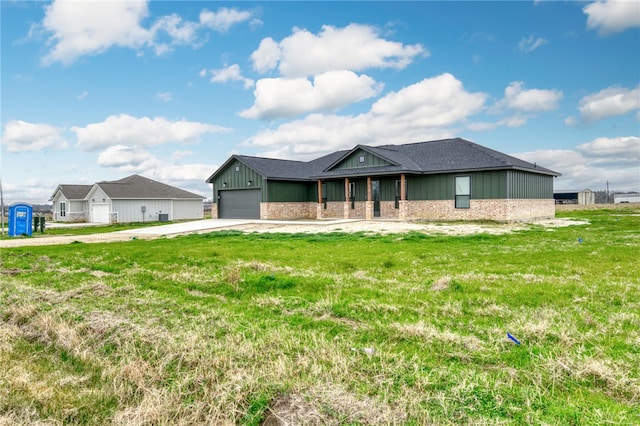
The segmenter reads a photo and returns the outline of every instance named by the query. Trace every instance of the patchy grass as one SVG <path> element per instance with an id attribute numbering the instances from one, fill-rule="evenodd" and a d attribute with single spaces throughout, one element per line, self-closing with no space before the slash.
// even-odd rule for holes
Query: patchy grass
<path id="1" fill-rule="evenodd" d="M 379 236 L 360 234 L 247 234 L 225 231 L 155 240 L 3 249 L 0 267 L 0 424 L 440 424 L 639 424 L 640 418 L 640 269 L 637 258 L 640 247 L 640 216 L 635 209 L 564 212 L 558 216 L 580 219 L 588 224 L 559 228 L 536 227 L 506 235 L 436 236 L 413 233 Z M 518 339 L 520 346 L 506 337 L 507 331 Z"/>

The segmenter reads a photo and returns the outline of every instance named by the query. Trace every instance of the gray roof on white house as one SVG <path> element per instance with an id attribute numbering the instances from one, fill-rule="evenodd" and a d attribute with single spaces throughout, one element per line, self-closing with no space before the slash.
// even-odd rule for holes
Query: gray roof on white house
<path id="1" fill-rule="evenodd" d="M 110 199 L 203 199 L 203 196 L 175 187 L 135 174 L 119 180 L 113 181 L 102 181 L 96 183 L 105 193 Z"/>
<path id="2" fill-rule="evenodd" d="M 64 195 L 67 200 L 83 200 L 89 192 L 94 185 L 82 185 L 64 184 L 60 184 L 56 189 L 52 195 L 50 199 L 51 201 L 55 196 L 58 191 L 60 191 Z"/>

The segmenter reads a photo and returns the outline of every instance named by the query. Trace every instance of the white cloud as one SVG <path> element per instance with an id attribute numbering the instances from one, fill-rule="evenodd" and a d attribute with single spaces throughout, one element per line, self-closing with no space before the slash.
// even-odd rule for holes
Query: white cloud
<path id="1" fill-rule="evenodd" d="M 558 108 L 558 103 L 563 97 L 562 91 L 556 90 L 528 89 L 524 89 L 524 82 L 517 81 L 509 84 L 505 91 L 505 97 L 497 105 L 504 106 L 512 110 L 527 112 L 541 112 L 553 110 Z"/>
<path id="2" fill-rule="evenodd" d="M 235 9 L 221 8 L 216 12 L 211 12 L 205 9 L 201 12 L 198 22 L 187 21 L 175 14 L 158 17 L 148 29 L 143 26 L 142 22 L 149 14 L 146 0 L 86 1 L 56 0 L 45 8 L 45 18 L 39 27 L 50 35 L 48 42 L 52 47 L 43 59 L 43 64 L 48 65 L 57 62 L 69 65 L 84 55 L 97 55 L 115 46 L 135 49 L 152 48 L 156 55 L 162 55 L 171 51 L 176 45 L 190 45 L 197 48 L 201 43 L 197 32 L 204 28 L 220 32 L 226 32 L 234 25 L 248 20 L 253 16 L 252 12 L 239 11 Z"/>
<path id="3" fill-rule="evenodd" d="M 535 38 L 532 34 L 527 38 L 521 39 L 518 45 L 518 49 L 523 52 L 528 53 L 546 44 L 548 44 L 548 40 L 541 38 Z"/>
<path id="4" fill-rule="evenodd" d="M 83 92 L 76 97 L 79 100 L 83 100 L 87 98 L 89 94 L 87 90 L 84 90 Z"/>
<path id="5" fill-rule="evenodd" d="M 173 14 L 158 18 L 151 27 L 150 30 L 154 42 L 150 43 L 154 48 L 156 55 L 161 56 L 166 54 L 172 51 L 174 46 L 185 45 L 190 45 L 194 47 L 199 47 L 203 43 L 199 41 L 197 32 L 200 27 L 198 23 L 183 20 L 180 16 Z M 165 33 L 169 40 L 165 42 L 158 41 Z"/>
<path id="6" fill-rule="evenodd" d="M 381 118 L 400 123 L 406 123 L 412 126 L 423 127 L 441 127 L 450 126 L 463 120 L 467 117 L 479 112 L 482 108 L 487 97 L 484 93 L 470 93 L 465 91 L 461 82 L 452 75 L 447 73 L 434 77 L 428 78 L 395 92 L 387 94 L 373 105 L 370 113 L 373 118 Z"/>
<path id="7" fill-rule="evenodd" d="M 610 87 L 599 92 L 586 96 L 580 101 L 579 106 L 582 122 L 591 123 L 609 117 L 618 115 L 622 115 L 632 111 L 640 109 L 640 85 L 635 88 L 630 89 L 619 87 Z"/>
<path id="8" fill-rule="evenodd" d="M 621 137 L 611 138 L 603 137 L 597 138 L 590 142 L 577 146 L 578 151 L 589 157 L 619 157 L 628 159 L 635 162 L 640 166 L 640 137 L 636 136 L 631 136 L 627 137 Z"/>
<path id="9" fill-rule="evenodd" d="M 258 49 L 253 52 L 250 57 L 251 61 L 252 61 L 254 70 L 263 73 L 276 68 L 279 60 L 282 55 L 282 52 L 278 43 L 270 37 L 261 40 Z"/>
<path id="10" fill-rule="evenodd" d="M 200 13 L 200 23 L 218 32 L 227 32 L 232 26 L 248 20 L 253 16 L 253 13 L 246 11 L 240 11 L 236 9 L 230 9 L 225 7 L 221 7 L 215 13 L 205 9 Z"/>
<path id="11" fill-rule="evenodd" d="M 460 81 L 448 73 L 421 81 L 385 96 L 375 103 L 369 112 L 354 116 L 347 116 L 312 114 L 303 119 L 282 124 L 274 130 L 264 130 L 245 142 L 263 149 L 262 155 L 266 155 L 292 159 L 307 159 L 336 150 L 350 148 L 359 143 L 375 145 L 390 143 L 403 143 L 450 137 L 456 133 L 452 127 L 464 123 L 468 117 L 481 111 L 487 95 L 483 93 L 470 93 L 465 91 Z"/>
<path id="12" fill-rule="evenodd" d="M 157 99 L 164 102 L 170 102 L 172 99 L 172 93 L 170 92 L 159 92 L 155 94 L 156 99 Z"/>
<path id="13" fill-rule="evenodd" d="M 393 68 L 402 69 L 409 65 L 417 55 L 429 55 L 421 44 L 405 45 L 380 38 L 376 29 L 370 26 L 351 24 L 343 28 L 338 28 L 328 25 L 323 26 L 320 32 L 316 35 L 304 29 L 295 28 L 292 35 L 285 38 L 279 43 L 269 38 L 264 39 L 257 50 L 252 53 L 251 58 L 257 71 L 265 72 L 277 67 L 281 75 L 287 77 L 304 77 L 334 70 L 345 70 L 360 71 L 371 68 Z"/>
<path id="14" fill-rule="evenodd" d="M 152 33 L 138 24 L 148 13 L 146 1 L 127 0 L 108 2 L 81 2 L 57 0 L 45 8 L 44 28 L 53 33 L 48 43 L 54 44 L 52 49 L 43 59 L 44 64 L 50 64 L 57 61 L 67 64 L 74 62 L 78 57 L 89 54 L 98 54 L 113 46 L 119 46 L 133 48 L 138 48 L 152 41 Z"/>
<path id="15" fill-rule="evenodd" d="M 154 158 L 148 151 L 135 147 L 123 145 L 114 145 L 99 154 L 97 161 L 98 165 L 106 167 L 138 166 Z"/>
<path id="16" fill-rule="evenodd" d="M 640 2 L 637 0 L 608 0 L 604 1 L 597 1 L 587 5 L 583 8 L 583 12 L 588 15 L 587 22 L 587 28 L 598 31 L 600 35 L 605 36 L 624 31 L 631 28 L 640 26 Z"/>
<path id="17" fill-rule="evenodd" d="M 114 145 L 153 146 L 168 143 L 183 143 L 196 142 L 205 134 L 217 133 L 231 131 L 229 129 L 214 125 L 199 122 L 179 121 L 170 121 L 162 117 L 150 118 L 146 117 L 138 118 L 123 114 L 107 117 L 103 122 L 89 124 L 83 128 L 75 126 L 70 129 L 77 134 L 77 146 L 84 151 L 92 151 Z"/>
<path id="18" fill-rule="evenodd" d="M 40 123 L 30 123 L 20 120 L 13 120 L 5 124 L 2 137 L 2 143 L 8 152 L 14 152 L 37 151 L 49 148 L 56 149 L 64 149 L 69 146 L 68 142 L 61 136 L 63 129 L 46 124 Z"/>
<path id="19" fill-rule="evenodd" d="M 246 118 L 273 119 L 293 116 L 305 113 L 323 111 L 334 111 L 349 104 L 376 96 L 383 87 L 367 75 L 358 75 L 350 71 L 329 71 L 314 77 L 313 82 L 303 78 L 290 79 L 280 78 L 263 79 L 258 81 L 254 92 L 255 98 L 254 104 L 251 108 L 240 113 L 241 116 Z"/>
<path id="20" fill-rule="evenodd" d="M 607 181 L 611 183 L 611 189 L 621 191 L 640 191 L 640 174 L 637 169 L 640 161 L 640 138 L 635 137 L 598 138 L 590 142 L 580 145 L 574 150 L 542 150 L 522 153 L 513 155 L 524 160 L 536 163 L 544 167 L 560 172 L 562 176 L 557 179 L 554 185 L 555 189 L 585 189 L 600 190 L 605 188 Z"/>
<path id="21" fill-rule="evenodd" d="M 210 81 L 217 83 L 224 83 L 230 81 L 239 81 L 243 83 L 243 87 L 247 89 L 253 86 L 255 82 L 251 79 L 244 77 L 241 72 L 239 65 L 235 64 L 225 68 L 213 70 L 211 70 L 211 77 Z M 206 75 L 206 70 L 200 73 L 201 77 Z"/>

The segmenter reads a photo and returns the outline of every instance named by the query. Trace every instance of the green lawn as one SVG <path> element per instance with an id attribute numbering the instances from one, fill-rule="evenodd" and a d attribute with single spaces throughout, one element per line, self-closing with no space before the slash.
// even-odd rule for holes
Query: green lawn
<path id="1" fill-rule="evenodd" d="M 564 212 L 557 216 L 587 220 L 588 224 L 557 228 L 536 227 L 506 235 L 434 236 L 415 233 L 382 236 L 337 233 L 313 235 L 257 234 L 224 231 L 154 240 L 135 240 L 119 243 L 27 247 L 2 250 L 0 273 L 0 424 L 48 422 L 55 424 L 365 424 L 640 424 L 640 210 L 631 209 Z M 506 336 L 508 332 L 521 342 L 520 346 Z"/>

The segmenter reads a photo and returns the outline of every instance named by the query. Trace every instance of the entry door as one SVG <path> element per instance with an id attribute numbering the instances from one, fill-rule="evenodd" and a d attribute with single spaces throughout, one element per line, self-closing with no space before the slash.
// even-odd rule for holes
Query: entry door
<path id="1" fill-rule="evenodd" d="M 372 183 L 373 208 L 374 212 L 374 217 L 380 217 L 380 181 L 375 179 Z"/>

